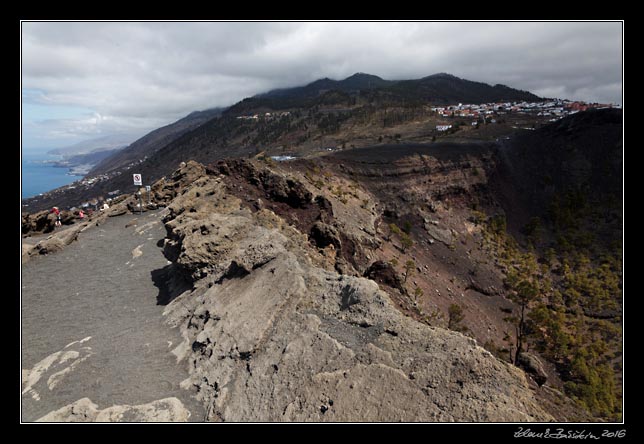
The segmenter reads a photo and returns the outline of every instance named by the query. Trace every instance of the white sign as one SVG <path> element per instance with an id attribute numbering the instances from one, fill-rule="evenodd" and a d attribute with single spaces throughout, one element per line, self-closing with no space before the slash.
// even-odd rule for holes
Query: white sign
<path id="1" fill-rule="evenodd" d="M 149 185 L 145 187 L 147 192 L 150 192 L 151 190 L 151 186 Z"/>
<path id="2" fill-rule="evenodd" d="M 141 186 L 142 184 L 142 178 L 141 174 L 133 174 L 134 185 L 138 185 Z"/>

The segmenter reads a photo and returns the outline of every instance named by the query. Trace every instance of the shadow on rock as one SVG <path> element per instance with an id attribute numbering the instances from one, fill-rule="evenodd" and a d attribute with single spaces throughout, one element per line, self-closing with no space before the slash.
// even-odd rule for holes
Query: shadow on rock
<path id="1" fill-rule="evenodd" d="M 175 264 L 170 264 L 160 269 L 152 270 L 151 273 L 151 277 L 154 284 L 159 290 L 157 297 L 157 305 L 167 305 L 178 296 L 187 290 L 191 289 L 191 287 L 181 276 Z"/>

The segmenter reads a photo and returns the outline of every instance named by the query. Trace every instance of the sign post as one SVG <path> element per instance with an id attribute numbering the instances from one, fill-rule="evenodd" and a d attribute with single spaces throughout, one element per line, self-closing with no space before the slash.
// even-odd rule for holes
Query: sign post
<path id="1" fill-rule="evenodd" d="M 145 187 L 147 192 L 148 198 L 148 205 L 152 204 L 151 203 L 151 187 L 152 186 L 148 185 Z"/>
<path id="2" fill-rule="evenodd" d="M 133 174 L 133 179 L 135 187 L 136 186 L 142 186 L 142 178 L 141 174 Z"/>
<path id="3" fill-rule="evenodd" d="M 141 174 L 135 174 L 137 173 L 133 174 L 133 181 L 135 186 L 142 186 L 142 178 Z M 140 188 L 137 193 L 139 201 L 140 214 L 142 214 L 142 198 Z"/>

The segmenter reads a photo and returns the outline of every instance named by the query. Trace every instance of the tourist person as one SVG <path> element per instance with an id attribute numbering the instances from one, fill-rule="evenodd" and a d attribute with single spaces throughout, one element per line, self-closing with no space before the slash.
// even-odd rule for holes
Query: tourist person
<path id="1" fill-rule="evenodd" d="M 54 213 L 56 217 L 55 226 L 57 227 L 62 226 L 61 215 L 60 211 L 58 207 L 54 206 L 51 211 L 52 212 Z"/>

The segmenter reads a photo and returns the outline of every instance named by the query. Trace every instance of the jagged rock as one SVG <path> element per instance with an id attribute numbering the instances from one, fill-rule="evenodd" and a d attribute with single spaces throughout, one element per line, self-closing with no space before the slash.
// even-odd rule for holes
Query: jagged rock
<path id="1" fill-rule="evenodd" d="M 87 220 L 79 224 L 75 224 L 74 226 L 60 230 L 51 235 L 47 238 L 42 240 L 35 245 L 33 249 L 27 252 L 28 256 L 50 254 L 59 251 L 72 242 L 78 239 L 78 235 L 91 224 L 102 220 L 102 218 L 96 218 L 91 221 Z"/>
<path id="2" fill-rule="evenodd" d="M 22 226 L 21 228 L 22 234 L 45 233 L 49 233 L 55 230 L 55 224 L 56 216 L 48 210 L 44 210 L 33 214 L 25 213 L 22 214 Z M 71 211 L 64 210 L 60 212 L 61 220 L 61 225 L 71 225 L 75 223 L 78 217 Z"/>
<path id="3" fill-rule="evenodd" d="M 199 396 L 209 407 L 209 420 L 246 421 L 548 421 L 553 419 L 538 406 L 522 371 L 498 360 L 469 338 L 458 333 L 427 326 L 401 314 L 374 281 L 324 270 L 312 264 L 305 241 L 284 235 L 285 224 L 267 223 L 265 216 L 239 209 L 239 200 L 228 197 L 212 183 L 201 182 L 174 200 L 165 221 L 173 247 L 168 249 L 168 257 L 190 272 L 195 286 L 171 301 L 164 312 L 170 325 L 179 326 L 184 340 L 173 352 L 188 361 L 191 375 L 184 385 L 199 387 Z M 194 201 L 193 193 L 212 185 L 213 197 L 200 205 Z M 192 202 L 196 211 L 178 211 Z"/>
<path id="4" fill-rule="evenodd" d="M 283 177 L 268 171 L 263 171 L 260 176 L 263 187 L 272 198 L 278 201 L 283 202 L 294 208 L 304 208 L 308 206 L 312 200 L 313 196 L 299 181 Z"/>
<path id="5" fill-rule="evenodd" d="M 214 175 L 218 173 L 221 174 L 228 176 L 232 173 L 231 172 L 230 168 L 225 161 L 219 161 L 216 166 L 217 167 L 208 166 L 206 170 L 207 174 L 212 175 Z"/>
<path id="6" fill-rule="evenodd" d="M 303 233 L 309 234 L 318 246 L 334 245 L 337 260 L 333 265 L 338 272 L 345 274 L 356 275 L 360 274 L 370 260 L 366 258 L 369 249 L 378 248 L 381 243 L 376 237 L 375 228 L 376 216 L 368 210 L 344 204 L 333 206 L 332 201 L 338 196 L 318 194 L 313 200 L 313 194 L 298 175 L 282 171 L 275 171 L 258 162 L 242 159 L 230 159 L 208 167 L 209 171 L 225 173 L 223 180 L 227 189 L 253 211 L 268 209 L 274 212 Z M 261 206 L 257 203 L 261 198 Z"/>
<path id="7" fill-rule="evenodd" d="M 61 211 L 61 224 L 64 225 L 70 225 L 74 224 L 77 220 L 76 214 L 75 216 L 74 213 L 70 211 Z"/>
<path id="8" fill-rule="evenodd" d="M 310 233 L 311 238 L 319 248 L 323 248 L 329 245 L 333 245 L 336 250 L 341 250 L 342 246 L 342 243 L 340 239 L 340 236 L 336 228 L 321 222 L 316 222 L 313 226 Z"/>
<path id="9" fill-rule="evenodd" d="M 206 170 L 205 166 L 197 162 L 191 160 L 187 162 L 181 162 L 178 169 L 174 171 L 170 178 L 175 182 L 175 186 L 181 187 L 185 187 L 205 175 Z"/>
<path id="10" fill-rule="evenodd" d="M 332 204 L 326 197 L 319 195 L 315 197 L 315 202 L 321 210 L 324 210 L 332 214 L 333 209 Z"/>
<path id="11" fill-rule="evenodd" d="M 235 175 L 253 185 L 261 188 L 268 199 L 286 203 L 293 208 L 307 208 L 311 203 L 313 196 L 300 181 L 274 172 L 265 168 L 258 168 L 251 162 L 245 159 L 231 159 L 218 162 L 217 167 L 208 167 L 209 172 L 217 169 L 222 174 L 228 176 Z"/>
<path id="12" fill-rule="evenodd" d="M 359 275 L 355 269 L 345 258 L 341 257 L 337 257 L 336 262 L 334 268 L 338 273 L 342 275 L 353 276 L 357 276 Z"/>
<path id="13" fill-rule="evenodd" d="M 535 355 L 531 353 L 527 352 L 520 353 L 518 363 L 526 372 L 530 374 L 540 387 L 547 381 L 548 375 L 544 368 L 543 364 L 539 358 Z"/>
<path id="14" fill-rule="evenodd" d="M 153 194 L 153 198 L 155 202 L 159 205 L 161 204 L 166 205 L 170 202 L 176 197 L 178 193 L 177 188 L 174 187 L 174 183 L 168 183 L 165 178 L 158 181 L 152 185 L 151 190 Z"/>
<path id="15" fill-rule="evenodd" d="M 164 252 L 169 259 L 174 261 L 193 279 L 201 278 L 210 275 L 215 279 L 220 279 L 226 276 L 234 262 L 238 268 L 249 270 L 271 260 L 275 255 L 274 244 L 280 240 L 280 234 L 271 230 L 250 224 L 247 218 L 239 216 L 233 216 L 223 217 L 218 214 L 213 214 L 204 220 L 188 222 L 184 225 L 167 224 L 171 231 L 171 239 L 165 243 Z M 228 260 L 222 261 L 225 256 Z"/>
<path id="16" fill-rule="evenodd" d="M 188 190 L 178 197 L 168 206 L 169 214 L 166 223 L 168 238 L 164 245 L 164 254 L 192 279 L 199 279 L 209 275 L 214 281 L 233 277 L 240 268 L 249 271 L 271 260 L 275 255 L 275 244 L 287 241 L 279 232 L 252 223 L 249 217 L 251 211 L 239 209 L 240 201 L 234 198 L 224 199 L 223 189 L 214 190 L 217 184 L 201 187 L 207 183 L 203 180 L 195 182 L 199 190 Z M 222 204 L 224 209 L 235 210 L 236 214 L 222 214 L 213 210 Z M 212 199 L 206 200 L 196 197 L 198 192 L 200 196 L 212 193 L 209 197 L 220 197 L 220 200 Z"/>
<path id="17" fill-rule="evenodd" d="M 374 261 L 364 273 L 364 277 L 371 279 L 377 282 L 399 290 L 404 293 L 404 290 L 402 280 L 391 264 L 383 261 Z"/>
<path id="18" fill-rule="evenodd" d="M 435 239 L 443 243 L 448 246 L 453 243 L 453 237 L 451 231 L 448 229 L 442 229 L 437 227 L 433 222 L 423 224 L 428 234 Z"/>
<path id="19" fill-rule="evenodd" d="M 55 216 L 48 210 L 44 210 L 33 214 L 27 213 L 22 214 L 22 224 L 21 230 L 22 234 L 43 233 L 49 233 L 55 229 Z"/>
<path id="20" fill-rule="evenodd" d="M 56 238 L 48 239 L 39 242 L 35 245 L 34 249 L 38 254 L 43 255 L 54 253 L 61 250 L 65 245 L 60 239 Z"/>

